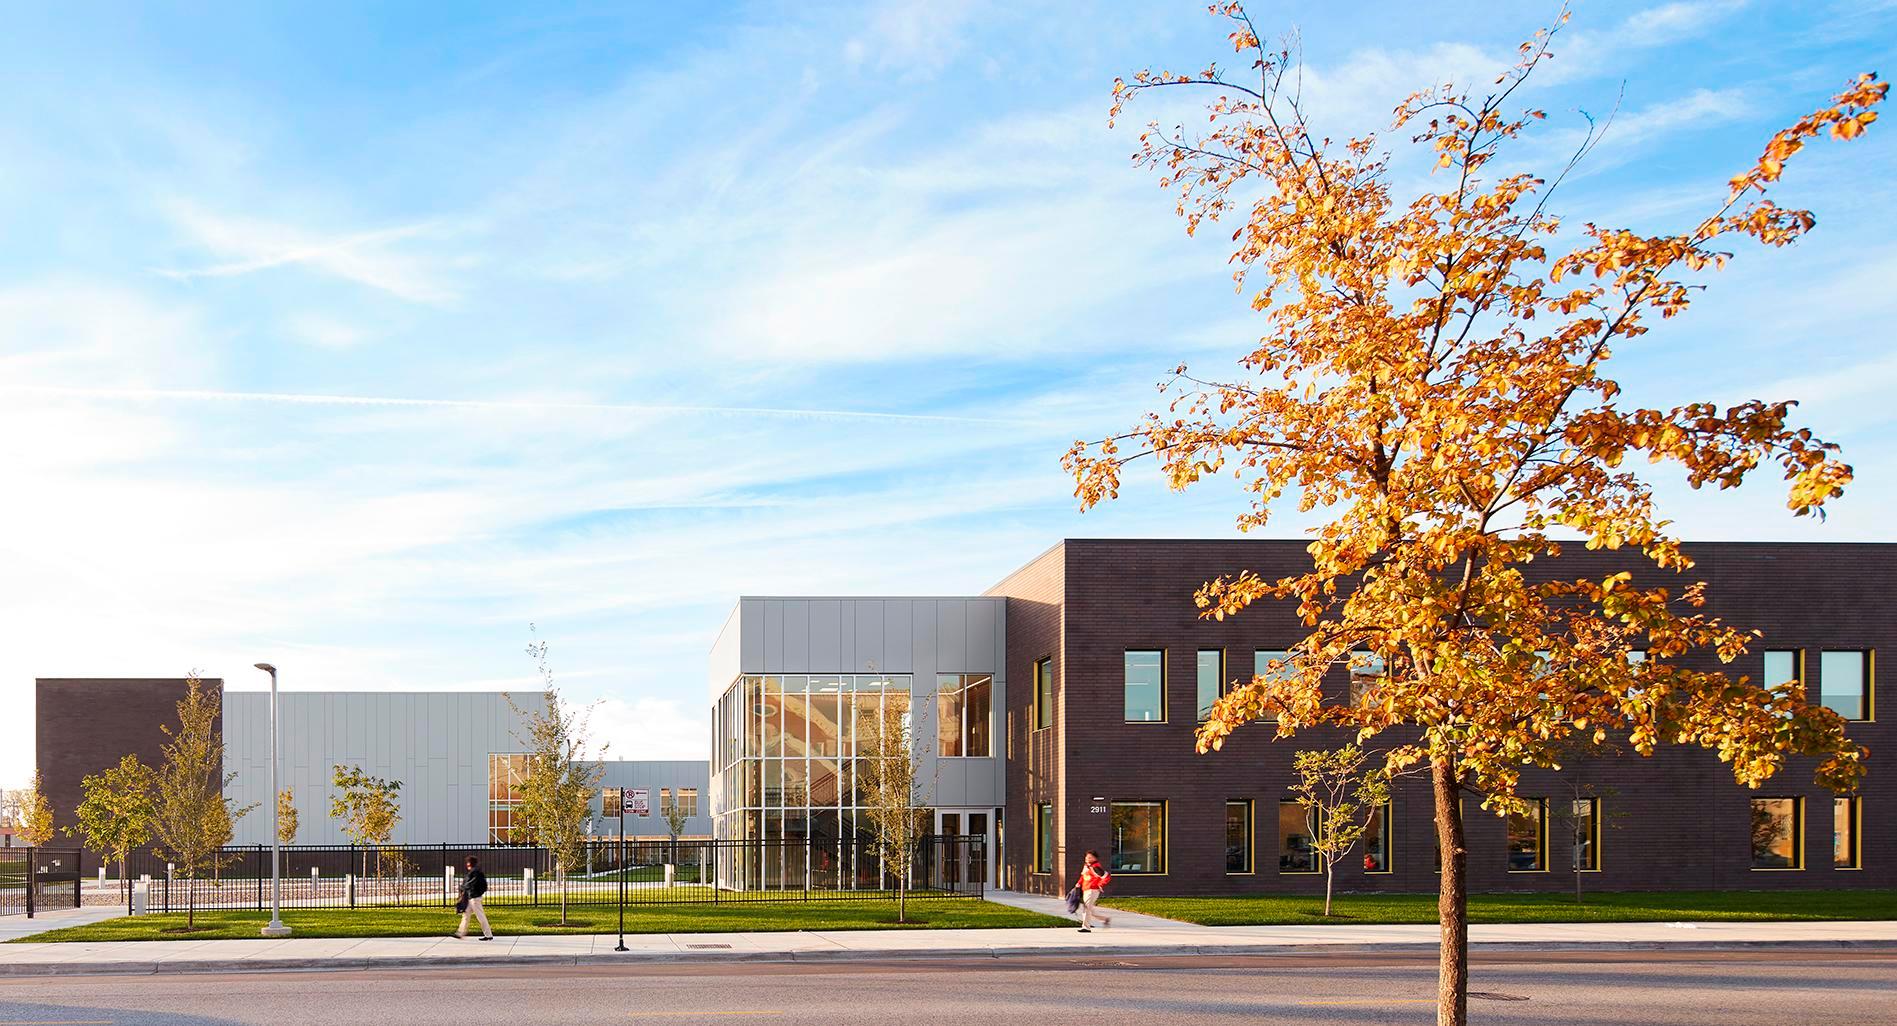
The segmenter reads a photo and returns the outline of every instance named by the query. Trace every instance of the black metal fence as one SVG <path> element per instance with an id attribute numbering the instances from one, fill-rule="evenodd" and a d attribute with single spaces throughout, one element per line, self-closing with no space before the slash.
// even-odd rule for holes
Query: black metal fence
<path id="1" fill-rule="evenodd" d="M 988 881 L 986 839 L 980 836 L 928 836 L 919 843 L 901 880 L 861 840 L 638 840 L 590 842 L 580 863 L 560 875 L 548 851 L 538 847 L 473 845 L 287 846 L 282 849 L 281 900 L 284 907 L 451 907 L 459 897 L 468 856 L 477 857 L 488 882 L 486 905 L 559 905 L 615 905 L 653 905 L 828 900 L 893 900 L 899 884 L 911 899 L 982 897 Z M 267 909 L 271 901 L 271 849 L 265 845 L 226 848 L 216 870 L 189 881 L 170 865 L 148 853 L 132 857 L 122 898 L 131 909 L 133 884 L 149 877 L 148 912 L 183 911 L 185 907 Z"/>
<path id="2" fill-rule="evenodd" d="M 39 911 L 54 908 L 79 907 L 81 900 L 81 851 L 77 849 L 39 848 L 0 848 L 0 915 L 23 914 L 30 918 Z"/>

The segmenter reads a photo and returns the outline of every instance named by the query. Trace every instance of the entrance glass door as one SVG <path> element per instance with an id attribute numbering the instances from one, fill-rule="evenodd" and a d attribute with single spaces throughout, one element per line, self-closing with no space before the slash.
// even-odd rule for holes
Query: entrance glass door
<path id="1" fill-rule="evenodd" d="M 996 852 L 996 841 L 992 812 L 988 810 L 939 810 L 936 814 L 936 833 L 945 836 L 975 836 L 983 840 L 979 857 L 971 857 L 962 845 L 946 846 L 942 853 L 940 869 L 944 883 L 952 887 L 965 883 L 986 886 L 993 880 Z"/>

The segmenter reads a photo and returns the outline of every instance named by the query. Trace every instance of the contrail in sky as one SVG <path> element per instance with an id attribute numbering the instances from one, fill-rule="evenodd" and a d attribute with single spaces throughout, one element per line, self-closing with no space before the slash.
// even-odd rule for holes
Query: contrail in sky
<path id="1" fill-rule="evenodd" d="M 755 416 L 794 419 L 953 423 L 1020 426 L 1032 423 L 1025 420 L 954 415 L 782 407 L 758 407 L 676 404 L 608 403 L 525 400 L 480 400 L 182 389 L 118 388 L 8 385 L 0 387 L 0 392 L 91 399 L 150 401 L 258 402 L 304 405 L 432 408 L 532 412 L 548 411 L 702 415 Z"/>

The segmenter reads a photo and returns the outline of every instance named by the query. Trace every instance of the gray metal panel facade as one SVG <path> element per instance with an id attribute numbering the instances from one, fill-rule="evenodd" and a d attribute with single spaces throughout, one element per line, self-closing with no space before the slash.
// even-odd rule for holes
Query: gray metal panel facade
<path id="1" fill-rule="evenodd" d="M 398 843 L 485 843 L 488 836 L 488 755 L 522 752 L 525 723 L 500 692 L 411 693 L 395 692 L 281 692 L 280 786 L 292 789 L 300 823 L 296 844 L 344 844 L 349 842 L 329 815 L 332 768 L 338 764 L 359 766 L 372 775 L 401 781 L 401 820 L 392 839 Z M 226 773 L 236 773 L 225 794 L 239 805 L 258 805 L 235 825 L 234 844 L 262 844 L 270 841 L 268 692 L 225 692 L 223 706 Z M 667 828 L 658 813 L 659 789 L 697 788 L 700 814 L 687 824 L 687 835 L 709 837 L 708 761 L 608 761 L 602 786 L 648 787 L 654 815 L 627 823 L 630 835 L 664 835 Z M 524 709 L 540 699 L 537 692 L 515 696 Z"/>
<path id="2" fill-rule="evenodd" d="M 423 693 L 383 692 L 281 692 L 280 786 L 292 789 L 299 820 L 298 844 L 341 844 L 349 842 L 329 815 L 333 766 L 358 766 L 371 775 L 401 781 L 401 820 L 392 839 L 399 843 L 481 843 L 487 838 L 488 754 L 520 751 L 524 723 L 499 692 Z M 225 692 L 224 701 L 225 772 L 237 774 L 225 792 L 239 807 L 257 802 L 257 807 L 235 825 L 235 844 L 269 843 L 271 812 L 268 776 L 269 738 L 268 692 Z"/>
<path id="3" fill-rule="evenodd" d="M 675 761 L 609 761 L 604 764 L 603 787 L 648 789 L 650 816 L 644 817 L 626 816 L 626 832 L 629 837 L 666 837 L 670 828 L 660 812 L 661 788 L 676 793 L 680 788 L 694 789 L 697 796 L 697 815 L 688 818 L 681 836 L 708 837 L 712 835 L 711 811 L 709 804 L 709 760 L 679 760 Z M 616 835 L 618 819 L 606 820 L 601 818 L 591 827 L 595 835 Z"/>

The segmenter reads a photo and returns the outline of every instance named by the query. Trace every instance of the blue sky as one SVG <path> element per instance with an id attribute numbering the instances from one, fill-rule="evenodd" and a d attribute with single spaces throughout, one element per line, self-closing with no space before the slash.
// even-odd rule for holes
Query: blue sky
<path id="1" fill-rule="evenodd" d="M 1152 177 L 1128 166 L 1134 131 L 1105 126 L 1111 79 L 1149 63 L 1194 69 L 1224 52 L 1224 29 L 1192 1 L 1047 7 L 938 1 L 694 9 L 425 5 L 68 5 L 13 12 L 0 52 L 0 461 L 10 488 L 0 508 L 0 707 L 25 710 L 34 676 L 210 674 L 258 687 L 253 661 L 275 660 L 289 688 L 532 687 L 527 624 L 536 621 L 571 697 L 602 700 L 595 723 L 621 758 L 703 754 L 706 649 L 737 594 L 977 592 L 1063 535 L 1228 535 L 1236 497 L 1222 484 L 1176 496 L 1140 475 L 1117 504 L 1080 516 L 1057 460 L 1069 440 L 1130 424 L 1170 366 L 1227 367 L 1258 330 L 1228 281 L 1220 232 L 1188 241 Z M 1791 251 L 1743 252 L 1689 315 L 1616 356 L 1616 372 L 1636 402 L 1801 398 L 1805 422 L 1845 445 L 1859 480 L 1825 525 L 1790 519 L 1774 484 L 1705 495 L 1659 480 L 1683 535 L 1708 538 L 1891 539 L 1897 358 L 1892 130 L 1881 124 L 1861 143 L 1812 150 L 1787 179 L 1784 199 L 1816 208 L 1819 230 Z M 1555 206 L 1571 218 L 1657 229 L 1692 223 L 1770 134 L 1863 69 L 1890 70 L 1897 5 L 1583 2 L 1531 98 L 1552 116 L 1520 156 L 1551 170 L 1590 112 L 1620 108 L 1609 140 Z M 1263 27 L 1301 30 L 1310 105 L 1337 136 L 1381 128 L 1402 95 L 1449 76 L 1486 82 L 1555 4 L 1258 4 Z M 0 784 L 30 772 L 30 718 L 0 714 Z"/>

